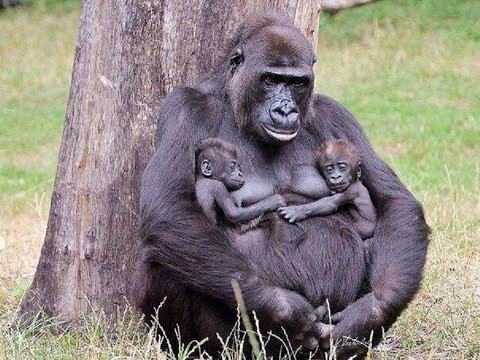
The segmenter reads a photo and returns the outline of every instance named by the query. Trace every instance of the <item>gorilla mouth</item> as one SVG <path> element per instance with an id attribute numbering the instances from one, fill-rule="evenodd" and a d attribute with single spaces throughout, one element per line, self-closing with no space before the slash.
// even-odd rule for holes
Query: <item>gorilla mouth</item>
<path id="1" fill-rule="evenodd" d="M 293 139 L 297 136 L 298 132 L 298 130 L 297 130 L 293 132 L 280 132 L 271 128 L 268 127 L 262 124 L 262 126 L 268 135 L 273 138 L 280 141 L 289 141 Z"/>
<path id="2" fill-rule="evenodd" d="M 344 189 L 347 184 L 348 186 L 348 183 L 346 182 L 341 182 L 343 183 L 335 184 L 330 184 L 330 188 L 335 191 L 340 192 L 344 192 L 342 191 L 346 189 Z"/>
<path id="3" fill-rule="evenodd" d="M 236 186 L 240 187 L 244 185 L 244 181 L 231 181 L 231 183 L 235 186 Z"/>

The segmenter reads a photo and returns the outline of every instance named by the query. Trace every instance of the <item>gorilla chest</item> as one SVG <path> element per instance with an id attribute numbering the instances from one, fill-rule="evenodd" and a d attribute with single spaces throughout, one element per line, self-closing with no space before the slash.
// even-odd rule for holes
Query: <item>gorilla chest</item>
<path id="1" fill-rule="evenodd" d="M 315 167 L 308 165 L 295 165 L 291 167 L 279 166 L 276 167 L 266 164 L 262 166 L 250 166 L 250 168 L 244 168 L 245 180 L 245 185 L 240 189 L 231 194 L 238 205 L 247 205 L 252 204 L 266 198 L 272 194 L 294 192 L 315 199 L 325 196 L 326 186 L 324 180 L 318 172 Z"/>
<path id="2" fill-rule="evenodd" d="M 245 183 L 240 189 L 236 191 L 231 194 L 233 198 L 235 203 L 239 206 L 247 206 L 262 200 L 274 194 L 276 189 L 276 183 L 275 179 L 264 174 L 258 173 L 257 174 L 249 172 L 244 171 L 245 177 Z"/>
<path id="3" fill-rule="evenodd" d="M 275 148 L 273 146 L 263 147 L 244 134 L 240 134 L 230 129 L 221 129 L 219 134 L 221 138 L 240 147 L 240 161 L 245 181 L 244 186 L 231 194 L 236 203 L 247 206 L 264 199 L 274 194 L 292 192 L 312 198 L 319 198 L 325 195 L 325 189 L 326 185 L 315 165 L 314 153 L 315 149 L 310 142 L 305 144 L 301 141 L 296 141 L 285 144 L 281 147 Z"/>

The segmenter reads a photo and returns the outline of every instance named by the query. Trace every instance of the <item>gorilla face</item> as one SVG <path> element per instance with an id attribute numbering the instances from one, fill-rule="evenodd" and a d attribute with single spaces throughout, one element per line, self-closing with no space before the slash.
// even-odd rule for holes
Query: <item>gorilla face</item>
<path id="1" fill-rule="evenodd" d="M 284 142 L 293 140 L 301 129 L 303 120 L 309 108 L 313 90 L 314 76 L 312 70 L 315 57 L 312 48 L 304 36 L 295 29 L 273 26 L 264 29 L 252 39 L 243 48 L 238 47 L 231 58 L 230 65 L 232 76 L 230 83 L 230 92 L 236 118 L 240 126 L 253 134 L 262 141 L 271 142 Z"/>
<path id="2" fill-rule="evenodd" d="M 343 192 L 356 180 L 357 166 L 352 166 L 348 158 L 346 159 L 339 157 L 323 165 L 321 169 L 323 174 L 329 188 L 331 190 L 338 193 Z"/>
<path id="3" fill-rule="evenodd" d="M 304 102 L 303 99 L 311 86 L 312 80 L 310 74 L 297 68 L 274 68 L 266 67 L 261 75 L 257 86 L 264 88 L 264 101 L 259 103 L 254 114 L 265 136 L 273 140 L 280 141 L 289 141 L 296 137 L 300 129 L 301 123 L 301 118 L 300 109 Z"/>

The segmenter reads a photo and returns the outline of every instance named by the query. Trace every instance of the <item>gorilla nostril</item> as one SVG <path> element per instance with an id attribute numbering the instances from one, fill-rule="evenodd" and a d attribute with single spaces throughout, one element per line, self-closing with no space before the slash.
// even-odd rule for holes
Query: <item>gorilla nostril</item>
<path id="1" fill-rule="evenodd" d="M 298 111 L 295 105 L 291 104 L 287 104 L 284 109 L 284 112 L 286 116 L 287 116 L 293 113 L 298 113 Z"/>
<path id="2" fill-rule="evenodd" d="M 275 102 L 270 109 L 270 116 L 275 126 L 276 127 L 281 130 L 290 131 L 296 130 L 298 126 L 298 111 L 296 106 L 292 101 L 287 99 L 283 99 Z"/>
<path id="3" fill-rule="evenodd" d="M 332 175 L 330 178 L 331 183 L 333 184 L 337 184 L 342 182 L 343 180 L 343 176 L 340 174 L 336 175 Z"/>
<path id="4" fill-rule="evenodd" d="M 271 111 L 279 114 L 285 116 L 287 116 L 292 113 L 298 113 L 298 110 L 295 104 L 295 103 L 290 100 L 286 99 L 285 99 L 278 101 L 271 107 Z"/>

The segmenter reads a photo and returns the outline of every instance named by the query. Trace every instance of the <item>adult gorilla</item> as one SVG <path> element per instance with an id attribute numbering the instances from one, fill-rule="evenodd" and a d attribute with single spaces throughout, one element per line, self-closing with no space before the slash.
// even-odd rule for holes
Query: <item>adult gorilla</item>
<path id="1" fill-rule="evenodd" d="M 166 296 L 159 313 L 159 321 L 171 337 L 178 323 L 184 341 L 205 338 L 216 339 L 216 331 L 226 337 L 236 319 L 236 303 L 231 285 L 232 278 L 239 282 L 248 310 L 255 310 L 267 327 L 283 326 L 294 340 L 310 348 L 326 335 L 319 324 L 315 309 L 328 298 L 336 325 L 333 335 L 336 340 L 346 336 L 367 340 L 375 330 L 374 342 L 380 341 L 381 329 L 390 326 L 418 290 L 426 254 L 428 230 L 421 207 L 392 171 L 375 153 L 358 123 L 346 109 L 328 97 L 313 94 L 313 73 L 314 53 L 306 38 L 289 21 L 271 14 L 253 16 L 240 26 L 224 58 L 210 77 L 194 87 L 177 88 L 165 98 L 159 115 L 157 149 L 144 174 L 141 193 L 141 210 L 143 241 L 142 256 L 136 273 L 135 292 L 139 306 L 149 319 Z M 252 203 L 276 193 L 292 192 L 310 197 L 329 192 L 314 165 L 314 153 L 319 145 L 332 138 L 346 138 L 361 150 L 364 183 L 370 193 L 379 215 L 376 231 L 365 262 L 364 244 L 341 212 L 325 217 L 313 217 L 302 222 L 301 227 L 287 223 L 276 217 L 266 225 L 243 234 L 224 226 L 213 227 L 196 203 L 194 195 L 195 145 L 206 137 L 219 137 L 241 148 L 246 184 L 233 196 L 244 204 Z M 217 344 L 211 341 L 209 351 L 215 351 Z M 248 251 L 250 244 L 263 251 Z M 362 350 L 344 347 L 345 353 Z M 238 251 L 240 243 L 246 251 Z"/>

